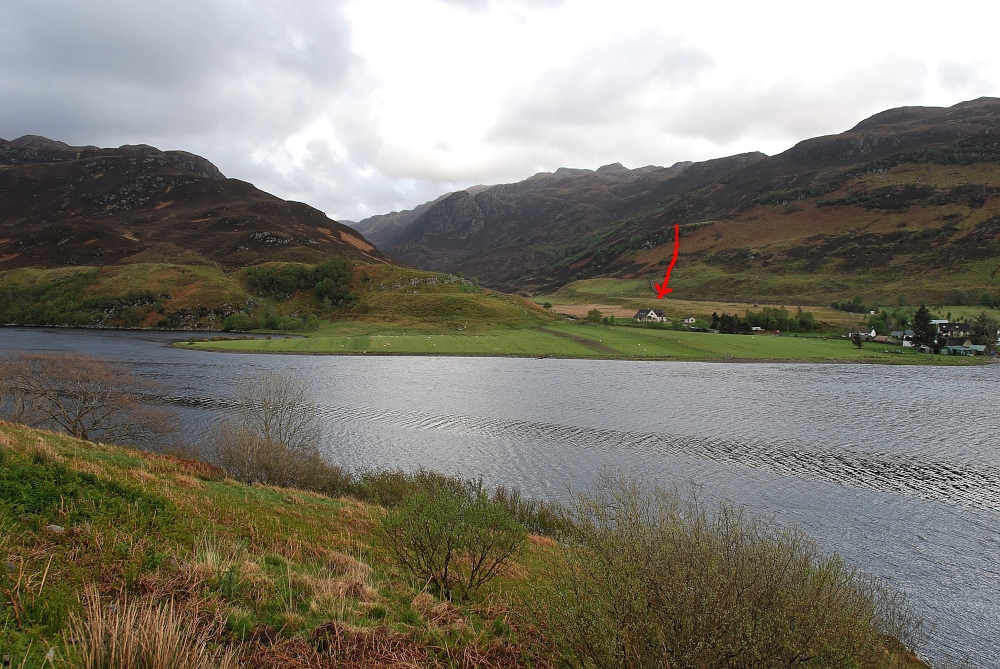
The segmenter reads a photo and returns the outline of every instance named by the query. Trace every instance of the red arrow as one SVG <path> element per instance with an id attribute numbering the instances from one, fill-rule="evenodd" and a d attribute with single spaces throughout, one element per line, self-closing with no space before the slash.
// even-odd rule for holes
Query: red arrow
<path id="1" fill-rule="evenodd" d="M 662 284 L 653 284 L 659 299 L 663 299 L 666 294 L 671 293 L 673 289 L 668 287 L 671 273 L 676 263 L 679 249 L 679 224 L 675 224 L 674 237 L 674 246 L 672 259 L 666 271 L 664 280 Z"/>

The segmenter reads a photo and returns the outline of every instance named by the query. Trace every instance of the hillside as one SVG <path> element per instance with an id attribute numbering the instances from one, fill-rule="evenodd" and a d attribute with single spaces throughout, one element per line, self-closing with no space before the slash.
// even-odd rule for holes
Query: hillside
<path id="1" fill-rule="evenodd" d="M 154 666 L 175 669 L 250 667 L 258 669 L 395 668 L 505 669 L 564 666 L 599 652 L 610 657 L 654 647 L 670 657 L 685 657 L 691 644 L 700 649 L 688 666 L 717 667 L 725 656 L 734 666 L 783 665 L 802 654 L 814 657 L 816 666 L 905 669 L 925 666 L 886 633 L 908 634 L 905 611 L 835 558 L 822 557 L 804 535 L 768 531 L 741 519 L 720 523 L 725 531 L 705 530 L 695 508 L 670 507 L 669 526 L 654 526 L 674 539 L 648 546 L 612 527 L 600 532 L 551 507 L 521 499 L 509 490 L 490 493 L 462 480 L 428 472 L 369 472 L 357 478 L 329 464 L 313 474 L 307 490 L 237 482 L 217 467 L 194 460 L 93 443 L 0 421 L 0 566 L 0 653 L 6 665 L 22 668 Z M 482 533 L 487 526 L 514 536 L 518 543 L 492 578 L 466 590 L 458 588 L 478 553 L 458 553 L 447 590 L 407 569 L 390 538 L 416 536 L 438 546 L 443 531 L 455 545 L 492 545 L 498 533 Z M 463 523 L 429 524 L 426 537 L 398 522 L 426 507 L 452 514 L 445 499 L 464 508 Z M 550 536 L 526 535 L 523 523 L 553 532 L 575 522 L 575 539 L 561 545 Z M 590 540 L 614 558 L 606 564 L 573 547 Z M 587 587 L 589 598 L 565 598 L 565 587 Z M 662 666 L 663 655 L 646 654 L 645 666 Z M 669 606 L 647 596 L 648 591 L 671 597 Z M 650 504 L 672 503 L 662 490 Z M 469 508 L 489 509 L 489 516 L 471 515 Z M 581 573 L 583 564 L 599 579 L 591 580 Z M 623 632 L 621 615 L 635 623 Z M 703 576 L 695 579 L 677 577 L 693 571 Z M 634 500 L 637 490 L 620 489 Z"/>
<path id="2" fill-rule="evenodd" d="M 906 107 L 877 114 L 844 133 L 807 140 L 776 156 L 753 153 L 669 168 L 565 170 L 539 175 L 519 183 L 453 193 L 427 207 L 401 230 L 371 228 L 369 233 L 389 254 L 420 267 L 474 274 L 487 286 L 533 294 L 549 291 L 574 280 L 601 276 L 659 281 L 672 252 L 672 225 L 681 224 L 681 251 L 671 285 L 677 298 L 820 303 L 860 294 L 870 299 L 905 299 L 960 303 L 999 295 L 1000 247 L 1000 99 L 984 98 L 945 108 Z"/>
<path id="3" fill-rule="evenodd" d="M 228 179 L 207 159 L 182 151 L 163 151 L 147 145 L 128 145 L 113 149 L 71 146 L 42 137 L 28 136 L 11 141 L 0 139 L 0 270 L 27 267 L 103 266 L 142 263 L 209 264 L 231 269 L 269 261 L 317 262 L 336 255 L 369 262 L 390 262 L 389 258 L 351 228 L 337 223 L 309 205 L 282 200 L 240 180 Z"/>
<path id="4" fill-rule="evenodd" d="M 23 268 L 0 272 L 0 325 L 38 325 L 92 327 L 145 327 L 204 330 L 314 330 L 321 320 L 347 320 L 356 328 L 421 326 L 441 330 L 476 330 L 486 326 L 531 327 L 551 322 L 555 318 L 539 306 L 520 297 L 486 289 L 453 275 L 426 272 L 387 264 L 348 263 L 338 258 L 321 264 L 269 263 L 228 271 L 215 266 L 162 263 L 140 263 L 102 267 L 72 267 L 53 269 Z"/>

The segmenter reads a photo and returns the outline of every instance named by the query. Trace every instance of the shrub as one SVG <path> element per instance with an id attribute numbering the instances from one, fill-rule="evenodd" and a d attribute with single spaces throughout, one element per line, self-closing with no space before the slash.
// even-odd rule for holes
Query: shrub
<path id="1" fill-rule="evenodd" d="M 568 532 L 570 527 L 566 513 L 566 509 L 557 503 L 524 498 L 518 489 L 501 485 L 496 488 L 491 499 L 505 508 L 507 512 L 529 531 L 537 534 L 549 536 L 559 536 Z"/>
<path id="2" fill-rule="evenodd" d="M 431 586 L 441 596 L 450 600 L 455 594 L 464 599 L 472 598 L 476 590 L 497 576 L 520 547 L 526 536 L 526 529 L 510 515 L 502 505 L 491 500 L 481 492 L 470 494 L 455 490 L 452 486 L 442 485 L 408 497 L 397 507 L 388 511 L 382 519 L 379 532 L 382 546 L 394 561 Z"/>
<path id="3" fill-rule="evenodd" d="M 308 391 L 305 385 L 293 378 L 269 372 L 257 377 L 244 379 L 239 386 L 232 417 L 225 421 L 211 434 L 206 449 L 212 460 L 242 482 L 284 486 L 298 486 L 309 478 L 311 468 L 323 464 L 319 449 L 320 423 L 310 408 Z"/>
<path id="4" fill-rule="evenodd" d="M 311 455 L 304 464 L 301 476 L 296 485 L 300 488 L 320 493 L 330 497 L 339 497 L 344 495 L 351 494 L 355 491 L 356 485 L 354 478 L 351 473 L 339 466 L 328 462 L 318 455 Z"/>
<path id="5" fill-rule="evenodd" d="M 534 623 L 569 666 L 588 667 L 859 667 L 886 667 L 893 637 L 911 643 L 916 624 L 896 594 L 847 568 L 839 558 L 821 555 L 813 541 L 797 530 L 770 530 L 735 507 L 723 506 L 712 516 L 672 491 L 645 485 L 623 475 L 605 473 L 590 492 L 578 495 L 572 508 L 573 531 L 561 550 L 553 554 L 548 581 L 530 604 Z"/>
<path id="6" fill-rule="evenodd" d="M 465 479 L 455 476 L 450 476 L 421 467 L 412 473 L 401 470 L 369 470 L 361 472 L 358 484 L 354 494 L 362 500 L 390 508 L 398 506 L 406 500 L 416 495 L 447 488 L 457 495 L 479 495 L 482 491 L 482 483 L 478 480 Z"/>

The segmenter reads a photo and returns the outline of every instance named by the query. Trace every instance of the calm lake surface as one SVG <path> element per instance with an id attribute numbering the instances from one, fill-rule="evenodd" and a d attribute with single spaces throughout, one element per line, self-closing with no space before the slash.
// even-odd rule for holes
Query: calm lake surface
<path id="1" fill-rule="evenodd" d="M 426 467 L 518 486 L 530 496 L 565 500 L 569 487 L 585 487 L 603 465 L 615 466 L 650 479 L 689 487 L 709 503 L 729 499 L 779 523 L 802 527 L 830 551 L 907 593 L 926 622 L 925 637 L 917 649 L 934 662 L 967 657 L 973 666 L 1000 667 L 1000 364 L 972 368 L 845 365 L 684 363 L 487 358 L 275 356 L 188 352 L 164 347 L 183 334 L 0 327 L 0 351 L 73 351 L 114 358 L 164 385 L 162 401 L 181 414 L 187 435 L 194 437 L 218 419 L 239 379 L 273 369 L 294 375 L 309 383 L 325 425 L 326 447 L 332 460 L 348 467 Z"/>

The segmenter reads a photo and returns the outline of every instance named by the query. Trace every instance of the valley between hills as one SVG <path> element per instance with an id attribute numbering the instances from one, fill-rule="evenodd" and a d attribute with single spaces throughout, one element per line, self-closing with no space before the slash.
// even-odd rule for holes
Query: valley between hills
<path id="1" fill-rule="evenodd" d="M 198 341 L 190 347 L 279 352 L 372 353 L 651 358 L 681 360 L 925 361 L 929 358 L 870 342 L 854 351 L 843 334 L 870 326 L 869 312 L 834 310 L 829 305 L 851 301 L 872 308 L 888 330 L 904 330 L 918 305 L 926 302 L 939 319 L 970 319 L 980 312 L 996 319 L 1000 287 L 1000 99 L 984 98 L 946 108 L 900 108 L 875 115 L 842 134 L 806 140 L 780 155 L 748 154 L 669 167 L 566 169 L 536 175 L 516 184 L 481 186 L 451 193 L 413 209 L 345 225 L 304 204 L 284 201 L 224 175 L 204 157 L 142 145 L 107 149 L 71 146 L 38 136 L 0 142 L 0 319 L 4 324 L 298 333 L 303 338 L 254 341 Z M 660 308 L 675 324 L 686 317 L 707 324 L 713 314 L 766 308 L 807 311 L 817 328 L 775 341 L 662 330 L 621 326 L 640 308 Z M 673 250 L 675 224 L 681 233 L 669 298 L 657 301 L 652 285 L 662 280 Z M 597 311 L 600 318 L 585 328 L 578 324 Z"/>

